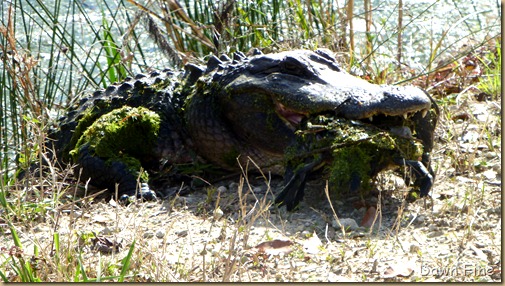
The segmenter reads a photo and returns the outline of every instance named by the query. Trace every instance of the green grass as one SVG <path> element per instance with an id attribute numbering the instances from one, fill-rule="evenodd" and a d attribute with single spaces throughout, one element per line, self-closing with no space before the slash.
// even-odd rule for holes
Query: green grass
<path id="1" fill-rule="evenodd" d="M 493 100 L 498 100 L 501 96 L 501 89 L 502 77 L 501 73 L 502 69 L 502 61 L 501 46 L 500 41 L 496 41 L 496 49 L 493 51 L 485 55 L 484 58 L 479 58 L 484 68 L 482 78 L 479 83 L 478 87 L 481 91 L 490 95 Z"/>

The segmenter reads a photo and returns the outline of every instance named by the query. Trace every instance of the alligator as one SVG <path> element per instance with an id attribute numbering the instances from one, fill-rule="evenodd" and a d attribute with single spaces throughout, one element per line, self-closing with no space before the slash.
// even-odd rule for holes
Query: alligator
<path id="1" fill-rule="evenodd" d="M 168 69 L 130 77 L 82 99 L 60 119 L 57 127 L 49 132 L 49 145 L 61 164 L 72 163 L 78 165 L 80 180 L 89 180 L 91 185 L 117 193 L 122 200 L 138 198 L 151 199 L 167 195 L 156 186 L 154 178 L 188 172 L 191 166 L 212 166 L 221 170 L 239 170 L 239 166 L 251 160 L 263 170 L 285 176 L 285 186 L 275 201 L 291 210 L 302 200 L 305 176 L 323 162 L 332 162 L 332 158 L 313 160 L 297 170 L 294 161 L 286 158 L 287 150 L 310 145 L 298 131 L 308 130 L 306 122 L 323 115 L 335 119 L 318 122 L 330 127 L 322 138 L 336 137 L 342 125 L 332 124 L 340 120 L 349 120 L 348 126 L 361 122 L 387 132 L 382 134 L 395 134 L 394 129 L 408 134 L 393 136 L 409 138 L 421 144 L 421 158 L 403 158 L 400 152 L 394 152 L 394 165 L 408 167 L 414 171 L 414 179 L 423 196 L 428 194 L 433 184 L 434 174 L 430 166 L 430 153 L 433 148 L 433 135 L 438 115 L 438 106 L 425 91 L 413 86 L 376 85 L 345 72 L 328 49 L 297 50 L 266 54 L 254 48 L 248 56 L 238 51 L 232 56 L 210 56 L 205 66 L 191 63 L 179 71 Z M 375 166 L 369 174 L 373 176 L 387 166 Z M 317 148 L 310 147 L 308 151 L 317 153 Z"/>

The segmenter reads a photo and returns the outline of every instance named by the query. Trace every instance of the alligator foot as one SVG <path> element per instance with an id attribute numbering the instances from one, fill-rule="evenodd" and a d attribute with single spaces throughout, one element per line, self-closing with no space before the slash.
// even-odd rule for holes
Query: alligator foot
<path id="1" fill-rule="evenodd" d="M 123 202 L 135 199 L 152 200 L 156 200 L 156 194 L 145 182 L 141 182 L 139 189 L 138 186 L 139 180 L 141 170 L 133 168 L 131 164 L 127 164 L 128 160 L 114 159 L 106 159 L 93 155 L 88 145 L 85 145 L 79 149 L 79 159 L 81 171 L 81 178 L 86 179 L 91 178 L 91 184 L 101 188 L 107 188 L 112 193 L 117 189 L 119 200 Z"/>
<path id="2" fill-rule="evenodd" d="M 274 202 L 280 207 L 285 205 L 288 211 L 292 211 L 299 203 L 303 198 L 304 194 L 304 190 L 306 182 L 306 175 L 317 165 L 323 160 L 319 157 L 308 163 L 302 167 L 298 168 L 293 173 L 292 167 L 288 165 L 285 176 L 286 180 L 290 179 L 285 185 L 279 195 L 278 194 Z"/>
<path id="3" fill-rule="evenodd" d="M 406 160 L 402 158 L 395 158 L 394 161 L 397 164 L 401 166 L 409 166 L 413 172 L 415 179 L 415 183 L 419 186 L 420 196 L 423 197 L 427 196 L 433 185 L 434 179 L 428 170 L 422 162 L 413 160 Z"/>
<path id="4" fill-rule="evenodd" d="M 139 191 L 137 192 L 132 192 L 132 194 L 122 194 L 119 199 L 120 202 L 127 203 L 137 199 L 144 201 L 155 201 L 157 198 L 156 193 L 152 190 L 149 187 L 147 183 L 141 183 L 141 187 Z"/>

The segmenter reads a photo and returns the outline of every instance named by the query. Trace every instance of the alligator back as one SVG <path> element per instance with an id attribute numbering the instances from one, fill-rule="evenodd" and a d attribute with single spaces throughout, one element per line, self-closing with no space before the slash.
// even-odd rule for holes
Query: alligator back
<path id="1" fill-rule="evenodd" d="M 160 136 L 171 138 L 160 138 L 163 145 L 169 144 L 171 146 L 159 146 L 163 149 L 172 150 L 174 155 L 184 144 L 182 138 L 184 130 L 180 115 L 180 99 L 173 96 L 175 87 L 178 85 L 179 75 L 170 70 L 165 70 L 161 72 L 153 72 L 148 75 L 139 74 L 133 78 L 127 77 L 123 83 L 111 85 L 107 89 L 95 91 L 92 96 L 83 98 L 79 103 L 71 108 L 65 117 L 60 118 L 58 128 L 50 131 L 49 135 L 57 157 L 60 162 L 70 162 L 70 153 L 76 146 L 79 139 L 88 128 L 99 118 L 105 114 L 124 106 L 137 107 L 143 107 L 153 111 L 163 118 L 161 127 L 165 132 L 160 132 Z"/>

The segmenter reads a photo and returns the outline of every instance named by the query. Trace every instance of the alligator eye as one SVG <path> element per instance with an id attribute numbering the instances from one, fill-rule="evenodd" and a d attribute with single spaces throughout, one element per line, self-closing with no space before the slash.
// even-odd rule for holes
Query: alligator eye
<path id="1" fill-rule="evenodd" d="M 282 72 L 289 74 L 307 78 L 312 78 L 314 75 L 314 73 L 310 71 L 308 64 L 308 63 L 301 62 L 297 59 L 290 57 L 286 57 L 282 63 L 281 66 Z"/>
<path id="2" fill-rule="evenodd" d="M 286 62 L 284 65 L 284 70 L 289 72 L 298 73 L 301 71 L 300 67 L 299 66 L 295 64 L 290 62 Z"/>

